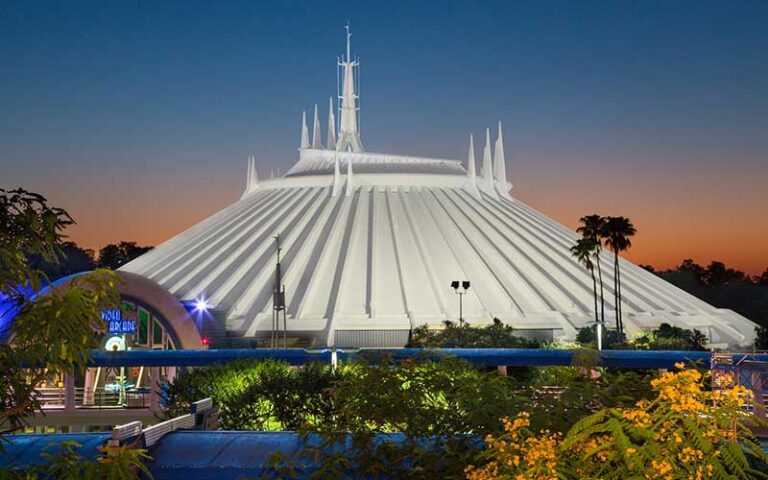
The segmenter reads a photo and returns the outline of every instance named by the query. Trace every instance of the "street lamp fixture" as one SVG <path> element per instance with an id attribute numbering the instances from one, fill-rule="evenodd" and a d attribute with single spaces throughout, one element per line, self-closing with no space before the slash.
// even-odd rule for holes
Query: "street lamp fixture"
<path id="1" fill-rule="evenodd" d="M 459 281 L 455 280 L 451 282 L 451 288 L 454 288 L 455 293 L 459 295 L 459 324 L 462 328 L 464 323 L 463 314 L 463 295 L 465 295 L 470 287 L 470 282 L 465 280 L 466 281 Z"/>

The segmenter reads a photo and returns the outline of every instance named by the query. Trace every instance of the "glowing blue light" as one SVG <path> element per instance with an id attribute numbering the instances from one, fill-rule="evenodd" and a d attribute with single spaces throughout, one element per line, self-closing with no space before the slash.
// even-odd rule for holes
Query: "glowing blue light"
<path id="1" fill-rule="evenodd" d="M 197 312 L 207 312 L 210 307 L 210 306 L 206 301 L 204 297 L 200 297 L 195 299 L 194 308 L 195 306 L 194 311 Z"/>

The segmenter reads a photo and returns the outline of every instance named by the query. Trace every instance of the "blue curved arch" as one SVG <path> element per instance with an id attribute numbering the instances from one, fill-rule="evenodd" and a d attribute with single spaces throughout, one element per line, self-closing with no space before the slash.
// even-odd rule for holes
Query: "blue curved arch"
<path id="1" fill-rule="evenodd" d="M 37 296 L 42 295 L 76 277 L 90 273 L 93 271 L 83 271 L 62 277 L 51 282 L 36 292 L 28 286 L 21 286 L 16 289 L 23 300 L 0 291 L 0 343 L 6 343 L 10 338 L 12 331 L 13 322 L 25 302 L 34 300 Z"/>

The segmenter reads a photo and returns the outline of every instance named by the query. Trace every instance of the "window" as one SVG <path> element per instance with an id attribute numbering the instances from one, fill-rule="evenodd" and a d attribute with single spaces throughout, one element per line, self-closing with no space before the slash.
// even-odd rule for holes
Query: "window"
<path id="1" fill-rule="evenodd" d="M 152 341 L 153 347 L 163 349 L 163 328 L 157 319 L 153 319 L 153 336 Z"/>
<path id="2" fill-rule="evenodd" d="M 138 312 L 139 326 L 138 331 L 138 339 L 137 343 L 141 345 L 148 345 L 149 341 L 148 329 L 149 327 L 149 314 L 145 309 L 139 308 Z"/>

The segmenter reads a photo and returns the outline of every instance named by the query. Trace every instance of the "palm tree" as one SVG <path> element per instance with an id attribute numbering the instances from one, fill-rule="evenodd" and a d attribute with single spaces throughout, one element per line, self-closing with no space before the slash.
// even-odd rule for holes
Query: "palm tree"
<path id="1" fill-rule="evenodd" d="M 600 237 L 604 239 L 605 245 L 611 249 L 614 253 L 614 289 L 617 318 L 617 327 L 619 334 L 623 334 L 623 324 L 621 304 L 621 280 L 619 264 L 619 253 L 628 250 L 631 246 L 631 242 L 630 237 L 636 235 L 636 229 L 628 218 L 619 216 L 621 217 L 606 217 Z"/>
<path id="2" fill-rule="evenodd" d="M 592 260 L 594 253 L 598 247 L 598 242 L 591 238 L 585 237 L 578 240 L 570 249 L 572 256 L 576 258 L 579 262 L 585 266 L 591 275 L 593 283 L 593 290 L 595 319 L 597 326 L 598 349 L 602 350 L 602 331 L 599 317 L 598 316 L 598 306 L 597 283 L 594 270 L 594 264 Z"/>
<path id="3" fill-rule="evenodd" d="M 604 325 L 605 320 L 604 293 L 603 282 L 600 258 L 600 254 L 602 250 L 602 245 L 600 237 L 605 222 L 605 218 L 597 214 L 590 215 L 581 217 L 579 221 L 581 225 L 576 230 L 585 238 L 592 239 L 595 243 L 595 249 L 593 254 L 597 268 L 600 291 L 600 308 L 601 316 L 600 320 Z"/>

